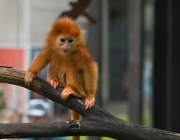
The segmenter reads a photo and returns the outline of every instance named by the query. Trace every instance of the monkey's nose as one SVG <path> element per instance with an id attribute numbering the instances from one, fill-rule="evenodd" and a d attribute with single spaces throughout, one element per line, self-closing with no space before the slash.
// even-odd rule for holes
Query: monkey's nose
<path id="1" fill-rule="evenodd" d="M 68 47 L 67 43 L 66 45 L 65 43 L 64 48 L 67 49 Z"/>

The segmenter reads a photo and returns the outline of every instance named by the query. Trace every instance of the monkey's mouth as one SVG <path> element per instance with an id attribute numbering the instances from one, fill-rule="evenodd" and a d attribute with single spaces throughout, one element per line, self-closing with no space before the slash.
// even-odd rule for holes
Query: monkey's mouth
<path id="1" fill-rule="evenodd" d="M 68 53 L 68 50 L 63 50 L 63 53 Z"/>
<path id="2" fill-rule="evenodd" d="M 64 49 L 60 48 L 60 50 L 64 53 L 68 53 L 69 49 L 66 49 L 62 48 Z"/>

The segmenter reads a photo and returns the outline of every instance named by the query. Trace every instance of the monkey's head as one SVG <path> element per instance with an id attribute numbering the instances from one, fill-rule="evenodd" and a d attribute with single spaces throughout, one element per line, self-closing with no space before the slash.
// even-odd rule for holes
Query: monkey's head
<path id="1" fill-rule="evenodd" d="M 56 49 L 60 49 L 61 52 L 65 54 L 66 54 L 77 49 L 78 49 L 78 43 L 84 41 L 83 38 L 83 32 L 80 28 L 71 18 L 67 17 L 63 17 L 59 19 L 53 24 L 53 25 L 49 32 L 47 39 L 48 39 L 54 43 L 56 43 L 52 46 L 56 48 Z"/>

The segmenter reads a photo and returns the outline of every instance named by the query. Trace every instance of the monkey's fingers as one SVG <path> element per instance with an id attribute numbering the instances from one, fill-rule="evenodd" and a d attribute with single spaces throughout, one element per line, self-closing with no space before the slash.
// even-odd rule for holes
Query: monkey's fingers
<path id="1" fill-rule="evenodd" d="M 35 74 L 31 72 L 29 72 L 27 71 L 24 78 L 24 81 L 26 85 L 30 86 L 30 83 L 31 85 L 33 78 L 34 80 Z"/>
<path id="2" fill-rule="evenodd" d="M 94 102 L 92 101 L 86 101 L 85 106 L 86 106 L 86 110 L 92 108 L 94 106 Z"/>
<path id="3" fill-rule="evenodd" d="M 85 101 L 86 110 L 92 108 L 94 106 L 95 98 L 93 98 L 90 100 L 87 98 Z"/>
<path id="4" fill-rule="evenodd" d="M 68 96 L 72 94 L 74 92 L 72 88 L 70 87 L 66 87 L 63 91 L 61 95 L 61 99 L 65 101 L 66 99 L 67 101 Z"/>
<path id="5" fill-rule="evenodd" d="M 49 81 L 51 86 L 53 86 L 54 89 L 56 89 L 59 84 L 56 80 L 53 79 Z"/>

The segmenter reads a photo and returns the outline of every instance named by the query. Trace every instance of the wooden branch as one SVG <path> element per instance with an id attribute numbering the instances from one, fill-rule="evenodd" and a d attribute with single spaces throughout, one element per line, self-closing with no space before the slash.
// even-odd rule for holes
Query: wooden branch
<path id="1" fill-rule="evenodd" d="M 34 123 L 12 124 L 0 124 L 0 138 L 16 138 L 40 137 L 71 136 L 75 135 L 94 136 L 103 136 L 110 137 L 116 139 L 129 140 L 133 139 L 134 140 L 180 140 L 180 134 L 172 132 L 151 128 L 144 127 L 140 125 L 135 124 L 124 121 L 113 116 L 109 113 L 100 107 L 96 105 L 91 110 L 85 110 L 84 101 L 85 100 L 71 96 L 70 96 L 67 101 L 62 101 L 60 97 L 60 93 L 63 90 L 59 88 L 55 90 L 44 80 L 37 77 L 33 80 L 32 86 L 29 87 L 24 84 L 24 78 L 25 72 L 21 70 L 5 67 L 0 67 L 0 83 L 7 83 L 21 86 L 36 92 L 48 98 L 53 101 L 58 103 L 70 109 L 78 112 L 82 116 L 82 120 L 78 121 L 72 121 L 72 120 L 60 122 L 43 123 L 39 123 L 33 124 Z"/>

